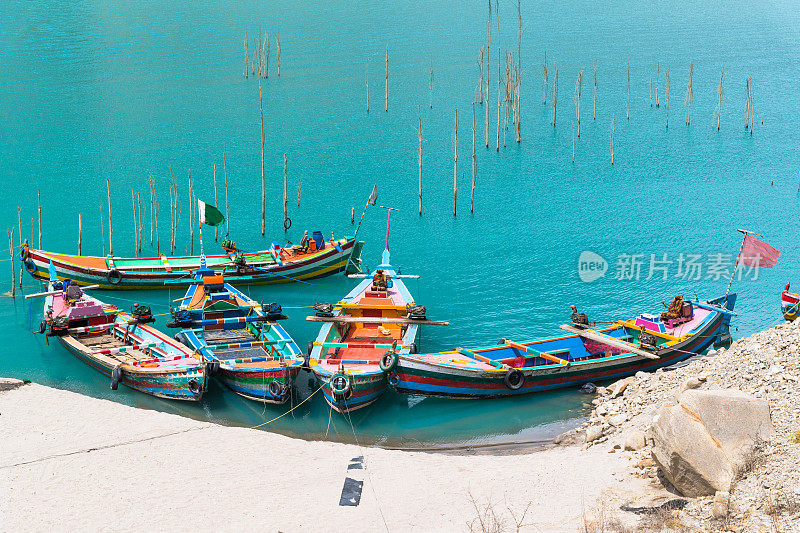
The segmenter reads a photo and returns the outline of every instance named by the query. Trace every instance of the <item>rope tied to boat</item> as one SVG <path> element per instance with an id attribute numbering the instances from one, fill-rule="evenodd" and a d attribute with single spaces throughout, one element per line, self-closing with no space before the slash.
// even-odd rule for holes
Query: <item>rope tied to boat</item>
<path id="1" fill-rule="evenodd" d="M 314 396 L 323 388 L 324 384 L 323 384 L 310 395 L 306 398 L 293 407 L 287 411 L 276 417 L 270 420 L 255 426 L 253 426 L 249 429 L 256 429 L 269 424 L 291 413 L 296 409 L 302 405 Z"/>

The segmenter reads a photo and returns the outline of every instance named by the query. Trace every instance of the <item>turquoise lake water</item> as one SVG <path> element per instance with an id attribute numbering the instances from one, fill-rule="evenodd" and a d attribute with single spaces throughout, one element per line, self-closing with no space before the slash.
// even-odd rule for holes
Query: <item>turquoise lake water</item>
<path id="1" fill-rule="evenodd" d="M 400 209 L 392 218 L 392 263 L 422 278 L 407 285 L 432 318 L 450 320 L 451 326 L 425 329 L 418 344 L 426 351 L 491 344 L 504 337 L 522 340 L 557 334 L 573 303 L 599 321 L 659 310 L 675 294 L 712 298 L 725 293 L 729 268 L 741 242 L 736 227 L 755 231 L 783 252 L 776 268 L 748 274 L 733 285 L 738 294 L 735 338 L 763 329 L 779 320 L 779 293 L 786 281 L 797 281 L 800 251 L 797 235 L 800 105 L 800 11 L 794 2 L 671 2 L 657 6 L 627 1 L 607 5 L 588 1 L 522 2 L 522 142 L 517 145 L 510 125 L 506 145 L 496 152 L 497 28 L 493 17 L 490 96 L 490 150 L 484 146 L 484 107 L 478 103 L 476 212 L 470 215 L 471 109 L 479 79 L 478 56 L 486 44 L 487 2 L 416 2 L 228 3 L 202 2 L 179 8 L 171 2 L 81 2 L 72 4 L 11 1 L 0 6 L 0 222 L 5 230 L 17 225 L 17 207 L 21 207 L 23 236 L 31 239 L 37 188 L 42 192 L 44 249 L 76 254 L 79 212 L 83 217 L 83 253 L 101 255 L 100 204 L 106 214 L 105 177 L 111 178 L 115 255 L 133 255 L 131 187 L 149 199 L 147 176 L 156 178 L 162 248 L 169 237 L 169 165 L 176 172 L 185 202 L 189 168 L 199 197 L 213 204 L 212 165 L 217 163 L 222 205 L 222 153 L 226 155 L 230 195 L 230 234 L 243 248 L 262 248 L 273 240 L 299 240 L 304 229 L 352 235 L 351 206 L 359 217 L 372 185 L 377 182 L 380 203 Z M 390 392 L 370 409 L 352 414 L 359 441 L 401 446 L 530 441 L 548 438 L 577 423 L 586 413 L 586 396 L 567 390 L 523 398 L 478 402 L 403 397 Z M 31 333 L 41 318 L 41 301 L 27 301 L 0 296 L 0 373 L 115 401 L 234 424 L 256 425 L 287 410 L 246 401 L 214 384 L 201 405 L 176 405 L 127 390 L 109 391 L 107 379 L 79 363 L 60 346 Z M 271 32 L 271 77 L 262 81 L 266 141 L 267 235 L 261 238 L 260 131 L 257 77 L 243 78 L 245 30 L 250 41 L 259 30 Z M 354 440 L 350 424 L 315 397 L 269 428 L 309 438 Z M 356 283 L 337 275 L 300 286 L 242 287 L 258 300 L 277 300 L 287 308 L 340 299 Z M 361 232 L 366 267 L 379 263 L 385 229 L 385 211 L 369 207 Z M 97 294 L 123 308 L 138 300 L 163 313 L 178 291 Z M 517 5 L 500 3 L 500 43 L 503 51 L 517 49 Z M 580 281 L 577 258 L 587 250 L 607 261 L 606 275 L 592 282 Z M 417 106 L 424 126 L 424 216 L 417 215 Z M 307 309 L 291 309 L 285 327 L 303 347 L 318 329 L 304 320 Z M 575 80 L 583 68 L 581 136 L 571 163 Z M 458 108 L 458 216 L 453 216 L 453 119 Z M 290 232 L 282 234 L 283 153 L 288 157 Z M 754 80 L 754 134 L 744 131 L 746 77 Z M 694 66 L 692 120 L 687 127 L 683 104 L 691 62 Z M 559 70 L 557 124 L 551 125 L 553 65 Z M 188 249 L 188 206 L 183 204 L 178 253 Z M 716 127 L 715 110 L 721 66 L 725 69 L 720 131 Z M 659 72 L 659 107 L 649 105 L 651 69 Z M 384 54 L 389 43 L 389 111 L 384 113 Z M 542 69 L 546 52 L 549 69 L 548 105 L 542 103 Z M 597 117 L 593 120 L 592 69 L 597 60 Z M 0 262 L 3 292 L 11 287 L 8 259 Z M 666 125 L 665 69 L 670 74 L 669 129 Z M 276 73 L 275 32 L 281 40 L 281 76 Z M 365 66 L 369 59 L 370 113 L 366 112 Z M 615 161 L 610 165 L 611 116 L 615 120 Z M 627 66 L 631 74 L 630 119 L 626 119 Z M 433 58 L 433 108 L 429 108 L 429 67 Z M 299 399 L 315 388 L 301 376 Z M 25 274 L 24 291 L 36 291 L 40 285 Z M 144 253 L 151 253 L 147 207 Z M 691 255 L 702 272 L 685 268 Z M 207 249 L 214 249 L 213 232 L 206 231 Z M 639 275 L 622 267 L 641 262 Z M 302 200 L 297 207 L 297 183 L 302 177 Z"/>

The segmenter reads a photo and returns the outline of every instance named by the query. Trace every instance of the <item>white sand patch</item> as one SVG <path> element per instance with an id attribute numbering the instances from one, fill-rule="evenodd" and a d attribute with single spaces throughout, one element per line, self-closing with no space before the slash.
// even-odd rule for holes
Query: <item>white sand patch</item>
<path id="1" fill-rule="evenodd" d="M 250 526 L 269 531 L 383 531 L 385 521 L 390 531 L 464 531 L 477 514 L 470 500 L 470 493 L 483 508 L 491 501 L 498 516 L 514 531 L 508 506 L 518 517 L 530 502 L 523 531 L 574 531 L 582 527 L 582 509 L 591 509 L 604 489 L 624 491 L 641 490 L 630 483 L 642 483 L 624 474 L 629 461 L 598 446 L 584 452 L 575 445 L 516 455 L 452 455 L 386 450 L 323 442 L 308 442 L 262 431 L 205 423 L 169 414 L 136 408 L 34 384 L 0 394 L 0 530 L 135 530 L 146 529 L 192 531 L 209 528 L 228 530 Z M 351 459 L 364 455 L 366 471 L 350 476 L 365 482 L 358 506 L 339 506 L 342 490 Z"/>

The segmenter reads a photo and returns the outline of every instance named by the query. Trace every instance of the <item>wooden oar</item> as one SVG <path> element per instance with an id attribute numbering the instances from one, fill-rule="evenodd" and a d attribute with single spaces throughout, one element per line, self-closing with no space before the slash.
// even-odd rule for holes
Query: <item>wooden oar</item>
<path id="1" fill-rule="evenodd" d="M 564 366 L 569 366 L 570 362 L 545 352 L 540 352 L 522 344 L 503 338 L 501 342 L 511 347 L 516 349 L 552 362 L 560 364 Z"/>
<path id="2" fill-rule="evenodd" d="M 485 363 L 495 367 L 495 368 L 507 370 L 511 369 L 512 367 L 476 353 L 470 350 L 459 347 L 455 349 L 459 353 L 466 356 Z"/>
<path id="3" fill-rule="evenodd" d="M 38 297 L 43 297 L 52 296 L 60 294 L 64 291 L 61 290 L 55 290 L 53 291 L 49 291 L 37 293 L 30 294 L 25 296 L 26 300 L 27 299 Z M 86 290 L 99 288 L 101 285 L 91 285 L 89 286 L 81 287 L 81 290 Z"/>

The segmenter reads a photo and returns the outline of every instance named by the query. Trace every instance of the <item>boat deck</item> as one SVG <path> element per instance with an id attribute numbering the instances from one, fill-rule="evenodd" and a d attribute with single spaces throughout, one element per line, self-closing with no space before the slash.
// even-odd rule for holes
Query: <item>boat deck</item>
<path id="1" fill-rule="evenodd" d="M 107 333 L 106 334 L 74 338 L 93 352 L 121 347 L 129 345 L 120 339 Z M 140 361 L 153 359 L 155 355 L 150 355 L 141 350 L 132 350 L 124 352 L 104 355 L 121 363 L 130 363 Z"/>
<path id="2" fill-rule="evenodd" d="M 202 336 L 205 341 L 208 345 L 244 343 L 258 341 L 257 337 L 247 329 L 222 330 L 209 330 L 203 331 Z M 269 357 L 277 355 L 268 347 L 258 346 L 253 347 L 229 348 L 217 349 L 213 350 L 214 357 L 221 361 L 231 361 L 241 359 Z M 276 356 L 276 359 L 263 361 L 235 363 L 237 366 L 249 368 L 263 368 L 268 369 L 280 366 L 280 362 Z"/>

